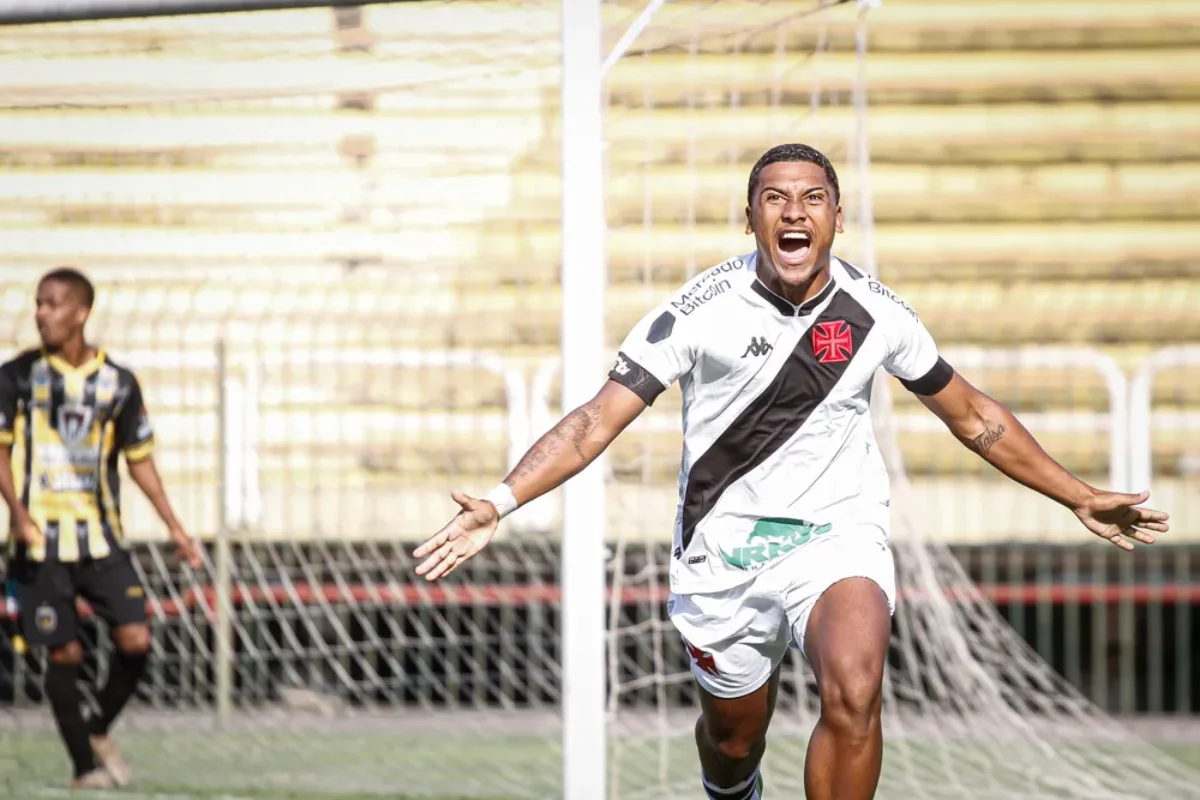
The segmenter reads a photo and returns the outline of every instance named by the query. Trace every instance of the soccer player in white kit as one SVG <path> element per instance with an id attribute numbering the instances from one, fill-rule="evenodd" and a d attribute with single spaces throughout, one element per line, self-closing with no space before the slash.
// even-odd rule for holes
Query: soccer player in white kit
<path id="1" fill-rule="evenodd" d="M 587 466 L 671 383 L 681 382 L 684 438 L 670 575 L 669 616 L 682 636 L 702 692 L 696 731 L 704 791 L 711 800 L 761 800 L 763 787 L 759 766 L 778 687 L 779 667 L 789 647 L 799 648 L 815 672 L 821 700 L 821 715 L 809 742 L 804 784 L 808 800 L 864 800 L 874 796 L 882 764 L 881 691 L 895 600 L 895 572 L 889 541 L 889 485 L 869 417 L 872 378 L 882 366 L 920 399 L 960 441 L 1010 478 L 1071 509 L 1089 531 L 1127 550 L 1168 530 L 1166 514 L 1138 506 L 1149 496 L 1100 491 L 1081 482 L 1048 456 L 1008 410 L 970 385 L 942 358 L 916 312 L 889 288 L 830 254 L 835 235 L 843 231 L 837 176 L 826 156 L 806 145 L 784 144 L 765 152 L 749 175 L 746 233 L 754 235 L 756 249 L 701 273 L 643 318 L 625 339 L 607 381 L 593 399 L 570 413 L 534 445 L 504 482 L 480 499 L 453 492 L 461 510 L 445 527 L 416 549 L 417 573 L 436 581 L 486 546 L 503 515 L 560 485 Z"/>

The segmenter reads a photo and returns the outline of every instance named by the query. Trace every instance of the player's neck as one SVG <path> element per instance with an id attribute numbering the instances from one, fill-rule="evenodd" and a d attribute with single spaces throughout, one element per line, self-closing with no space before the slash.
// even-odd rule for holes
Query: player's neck
<path id="1" fill-rule="evenodd" d="M 87 344 L 83 338 L 79 337 L 68 342 L 57 348 L 51 349 L 47 347 L 47 352 L 71 366 L 77 368 L 94 358 L 97 352 L 95 348 Z"/>
<path id="2" fill-rule="evenodd" d="M 767 288 L 793 305 L 799 306 L 824 290 L 830 279 L 830 269 L 828 264 L 814 272 L 807 282 L 795 285 L 785 285 L 769 266 L 765 270 L 760 259 L 760 265 L 756 271 L 757 277 Z"/>

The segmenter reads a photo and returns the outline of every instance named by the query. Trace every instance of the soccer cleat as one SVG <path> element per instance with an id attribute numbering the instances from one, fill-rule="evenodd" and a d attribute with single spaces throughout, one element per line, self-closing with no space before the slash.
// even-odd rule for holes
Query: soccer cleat
<path id="1" fill-rule="evenodd" d="M 118 788 L 118 784 L 110 772 L 103 768 L 97 768 L 71 781 L 70 788 L 75 789 L 97 790 L 112 789 Z"/>
<path id="2" fill-rule="evenodd" d="M 124 787 L 130 784 L 133 778 L 132 769 L 111 738 L 107 736 L 90 736 L 90 742 L 92 751 L 97 761 L 111 777 L 117 787 Z"/>

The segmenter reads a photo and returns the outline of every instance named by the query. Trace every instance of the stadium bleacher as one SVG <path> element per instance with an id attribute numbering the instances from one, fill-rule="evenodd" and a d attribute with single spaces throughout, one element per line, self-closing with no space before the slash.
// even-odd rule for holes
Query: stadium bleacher
<path id="1" fill-rule="evenodd" d="M 366 8 L 356 37 L 337 30 L 329 10 L 274 12 L 267 27 L 250 15 L 99 23 L 5 30 L 0 69 L 0 299 L 9 347 L 31 343 L 30 282 L 48 267 L 70 262 L 90 271 L 101 290 L 92 333 L 116 352 L 207 350 L 224 337 L 233 352 L 295 352 L 299 367 L 263 372 L 259 464 L 267 535 L 395 535 L 382 524 L 400 514 L 419 532 L 443 518 L 448 485 L 482 488 L 507 466 L 509 400 L 501 377 L 466 369 L 338 367 L 332 377 L 302 362 L 305 347 L 479 349 L 498 354 L 528 382 L 558 350 L 560 245 L 554 13 L 537 23 L 500 1 L 451 18 L 428 3 Z M 874 237 L 880 276 L 916 308 L 943 346 L 1089 346 L 1110 355 L 1128 375 L 1157 347 L 1200 340 L 1200 37 L 1191 0 L 1161 0 L 1146 8 L 1125 2 L 912 0 L 873 11 L 869 67 Z M 608 83 L 608 344 L 614 346 L 643 311 L 690 274 L 752 245 L 740 232 L 747 167 L 764 148 L 784 139 L 811 140 L 835 157 L 846 191 L 848 252 L 858 251 L 856 170 L 849 157 L 852 17 L 843 13 L 824 31 L 832 43 L 798 67 L 775 50 L 816 36 L 806 25 L 752 37 L 739 52 L 646 52 L 619 62 Z M 931 504 L 960 494 L 1013 508 L 998 520 L 948 513 L 930 522 L 938 536 L 962 540 L 1074 534 L 1069 521 L 1004 484 L 946 434 L 914 419 L 925 412 L 899 391 L 900 440 L 915 490 Z M 1029 371 L 999 367 L 971 376 L 1030 420 L 1034 432 L 1071 468 L 1102 482 L 1109 467 L 1106 389 L 1095 373 L 1080 369 Z M 163 467 L 197 530 L 211 532 L 216 523 L 216 391 L 202 370 L 166 368 L 157 362 L 141 370 L 162 431 Z M 1156 385 L 1167 415 L 1152 439 L 1158 501 L 1175 511 L 1181 537 L 1200 538 L 1195 468 L 1200 448 L 1195 368 L 1163 371 Z M 679 436 L 665 421 L 679 406 L 671 393 L 612 450 L 615 525 L 632 525 L 648 503 L 669 520 Z M 818 76 L 828 99 L 813 111 L 807 89 L 792 96 L 788 76 L 797 68 Z M 763 5 L 727 0 L 712 15 L 752 23 Z M 696 22 L 683 4 L 666 4 L 656 35 Z M 488 58 L 523 67 L 528 77 L 499 91 Z M 32 54 L 37 68 L 4 71 L 2 63 Z M 133 506 L 134 530 L 152 528 L 145 505 Z M 340 473 L 338 491 L 321 495 L 323 477 Z M 438 35 L 442 51 L 432 53 L 421 32 Z"/>

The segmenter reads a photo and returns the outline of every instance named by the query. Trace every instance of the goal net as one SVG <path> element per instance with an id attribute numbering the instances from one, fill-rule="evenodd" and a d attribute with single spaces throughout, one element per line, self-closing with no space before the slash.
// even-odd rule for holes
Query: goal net
<path id="1" fill-rule="evenodd" d="M 37 343 L 31 320 L 33 281 L 51 265 L 78 264 L 98 283 L 90 337 L 139 374 L 158 435 L 158 462 L 181 520 L 207 543 L 203 569 L 178 566 L 147 503 L 127 489 L 124 524 L 146 585 L 154 635 L 151 672 L 116 733 L 137 772 L 137 790 L 178 795 L 561 797 L 561 648 L 558 495 L 515 513 L 486 552 L 437 586 L 414 577 L 411 548 L 453 514 L 449 490 L 485 491 L 560 413 L 559 3 L 465 0 L 0 28 L 0 258 L 8 350 Z M 838 248 L 848 260 L 873 269 L 860 13 L 854 5 L 795 0 L 649 3 L 604 2 L 605 51 L 633 39 L 605 78 L 608 345 L 685 277 L 751 247 L 741 233 L 745 175 L 757 155 L 778 141 L 805 141 L 828 152 L 841 172 L 849 232 Z M 1107 719 L 1035 655 L 972 584 L 941 538 L 964 518 L 957 494 L 907 477 L 904 462 L 926 444 L 904 408 L 893 415 L 884 381 L 876 404 L 893 483 L 901 600 L 886 687 L 887 750 L 881 798 L 1179 797 L 1197 779 Z M 699 777 L 691 730 L 698 710 L 687 659 L 665 615 L 666 572 L 679 452 L 678 393 L 672 391 L 616 443 L 608 455 L 609 795 L 622 798 L 695 797 Z M 0 777 L 12 797 L 52 795 L 70 772 L 42 695 L 43 654 L 24 648 L 9 619 L 0 630 Z M 797 656 L 786 664 L 766 769 L 774 793 L 799 793 L 805 743 L 818 709 L 811 673 Z M 84 605 L 87 685 L 105 681 L 112 645 Z"/>
<path id="2" fill-rule="evenodd" d="M 908 398 L 892 397 L 898 385 L 881 374 L 875 392 L 874 417 L 893 488 L 893 538 L 900 595 L 884 693 L 885 754 L 880 798 L 1141 797 L 1188 791 L 1196 773 L 1163 756 L 1108 717 L 1044 662 L 985 598 L 949 548 L 948 539 L 1034 529 L 1057 532 L 1069 526 L 1053 507 L 1016 496 L 1011 485 L 976 478 L 971 453 L 930 455 L 931 443 L 962 449 L 935 419 Z M 608 86 L 609 206 L 610 342 L 618 339 L 641 314 L 691 275 L 755 246 L 742 232 L 746 175 L 757 157 L 774 143 L 803 140 L 829 154 L 839 171 L 848 228 L 835 252 L 904 292 L 904 265 L 876 259 L 867 130 L 880 134 L 892 162 L 914 159 L 931 136 L 919 107 L 893 109 L 888 119 L 910 116 L 900 131 L 869 125 L 865 104 L 864 9 L 791 6 L 787 18 L 774 3 L 764 15 L 730 7 L 727 21 L 703 14 L 681 42 L 655 43 L 653 24 L 622 65 L 641 67 L 631 91 Z M 698 775 L 693 731 L 698 709 L 688 658 L 664 610 L 680 446 L 679 391 L 675 386 L 612 447 L 609 493 L 613 591 L 609 617 L 613 784 L 626 796 L 696 796 Z M 820 707 L 812 670 L 798 653 L 785 663 L 764 768 L 771 794 L 802 795 L 805 748 Z M 954 317 L 944 314 L 934 329 L 950 362 L 1019 409 L 1040 374 L 1063 366 L 1063 354 L 955 347 Z M 1122 476 L 1097 473 L 1096 463 L 1108 464 L 1109 449 L 1101 443 L 1082 455 L 1080 469 L 1101 485 Z M 641 237 L 625 260 L 620 226 Z M 892 169 L 890 190 L 904 184 L 903 170 Z M 905 459 L 917 458 L 918 478 L 910 479 Z M 655 79 L 659 70 L 676 78 L 675 87 Z"/>

